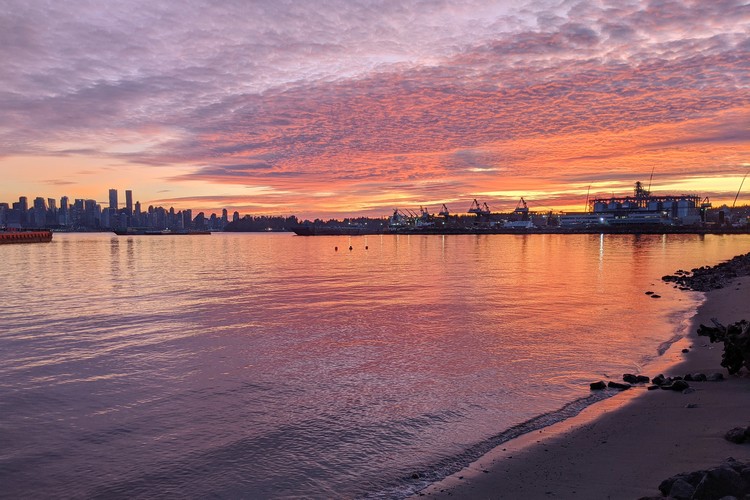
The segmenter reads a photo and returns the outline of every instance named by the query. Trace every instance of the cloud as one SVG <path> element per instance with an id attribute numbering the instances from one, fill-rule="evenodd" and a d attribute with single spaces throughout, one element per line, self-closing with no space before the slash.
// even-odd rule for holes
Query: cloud
<path id="1" fill-rule="evenodd" d="M 172 182 L 201 181 L 214 185 L 268 185 L 279 191 L 297 193 L 299 204 L 320 202 L 318 193 L 355 193 L 363 205 L 378 205 L 380 197 L 449 199 L 536 178 L 557 185 L 576 173 L 618 172 L 622 179 L 644 169 L 642 161 L 657 161 L 678 174 L 687 168 L 708 172 L 737 159 L 736 150 L 748 144 L 746 128 L 750 98 L 748 75 L 750 8 L 742 1 L 604 0 L 585 2 L 488 2 L 331 0 L 319 3 L 185 1 L 178 8 L 166 1 L 132 1 L 106 5 L 84 0 L 49 4 L 9 1 L 0 14 L 0 61 L 6 69 L 0 78 L 0 151 L 4 154 L 104 156 L 154 168 L 181 165 L 186 173 L 166 177 Z"/>

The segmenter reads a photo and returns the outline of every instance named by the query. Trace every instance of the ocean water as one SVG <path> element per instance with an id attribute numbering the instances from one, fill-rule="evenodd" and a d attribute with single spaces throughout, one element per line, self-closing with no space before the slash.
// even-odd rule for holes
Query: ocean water
<path id="1" fill-rule="evenodd" d="M 750 250 L 749 236 L 500 235 L 300 237 L 289 234 L 220 234 L 188 236 L 116 236 L 109 234 L 56 234 L 51 244 L 0 246 L 0 498 L 400 498 L 454 471 L 509 437 L 567 416 L 592 402 L 588 382 L 639 370 L 685 330 L 701 294 L 676 290 L 660 281 L 662 274 L 719 262 Z M 654 300 L 643 293 L 649 289 L 663 297 Z"/>

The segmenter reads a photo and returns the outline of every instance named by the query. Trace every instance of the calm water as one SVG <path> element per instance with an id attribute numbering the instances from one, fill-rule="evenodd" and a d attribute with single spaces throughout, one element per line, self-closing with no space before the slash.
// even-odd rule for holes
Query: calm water
<path id="1" fill-rule="evenodd" d="M 547 235 L 299 237 L 288 234 L 214 234 L 210 236 L 119 237 L 108 234 L 57 234 L 51 244 L 0 246 L 2 298 L 0 324 L 0 497 L 97 497 L 211 497 L 222 498 L 402 496 L 464 464 L 533 417 L 564 418 L 566 403 L 589 404 L 589 381 L 633 371 L 657 355 L 659 347 L 685 331 L 686 319 L 702 296 L 678 291 L 660 282 L 661 275 L 723 260 L 750 250 L 750 236 L 651 236 Z M 662 294 L 661 300 L 645 296 L 646 289 Z"/>

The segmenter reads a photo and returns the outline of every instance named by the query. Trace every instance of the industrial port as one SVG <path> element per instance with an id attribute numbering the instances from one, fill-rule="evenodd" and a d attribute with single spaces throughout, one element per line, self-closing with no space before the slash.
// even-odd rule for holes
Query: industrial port
<path id="1" fill-rule="evenodd" d="M 341 221 L 306 221 L 293 229 L 298 235 L 373 234 L 411 233 L 430 234 L 505 233 L 747 233 L 750 229 L 748 218 L 750 210 L 747 206 L 736 207 L 737 196 L 732 205 L 713 208 L 709 198 L 693 194 L 655 195 L 639 181 L 634 184 L 633 195 L 623 196 L 599 197 L 586 200 L 587 211 L 577 212 L 556 212 L 552 210 L 533 210 L 522 196 L 513 211 L 505 212 L 493 212 L 487 202 L 474 199 L 465 213 L 454 213 L 444 203 L 435 215 L 422 206 L 417 210 L 396 208 L 388 219 L 373 219 L 365 218 Z"/>

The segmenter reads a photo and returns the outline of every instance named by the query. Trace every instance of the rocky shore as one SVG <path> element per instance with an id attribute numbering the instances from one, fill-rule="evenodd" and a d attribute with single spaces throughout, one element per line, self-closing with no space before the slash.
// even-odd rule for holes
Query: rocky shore
<path id="1" fill-rule="evenodd" d="M 662 277 L 662 281 L 675 283 L 675 286 L 681 289 L 706 292 L 712 290 L 723 288 L 737 278 L 750 275 L 750 253 L 739 255 L 727 261 L 714 266 L 708 266 L 692 269 L 691 271 L 677 270 L 674 275 L 667 275 Z"/>
<path id="2" fill-rule="evenodd" d="M 654 378 L 635 373 L 623 375 L 622 380 L 592 382 L 591 390 L 618 391 L 618 395 L 591 406 L 578 416 L 505 444 L 460 472 L 418 493 L 417 497 L 510 499 L 521 498 L 607 498 L 612 499 L 693 498 L 697 499 L 746 498 L 750 493 L 750 379 L 747 368 L 733 374 L 721 368 L 722 346 L 696 334 L 700 324 L 729 324 L 750 318 L 750 303 L 744 291 L 750 288 L 750 256 L 748 252 L 719 265 L 678 272 L 662 279 L 682 289 L 706 292 L 706 299 L 693 318 L 689 336 L 675 343 L 661 361 L 671 365 Z"/>

